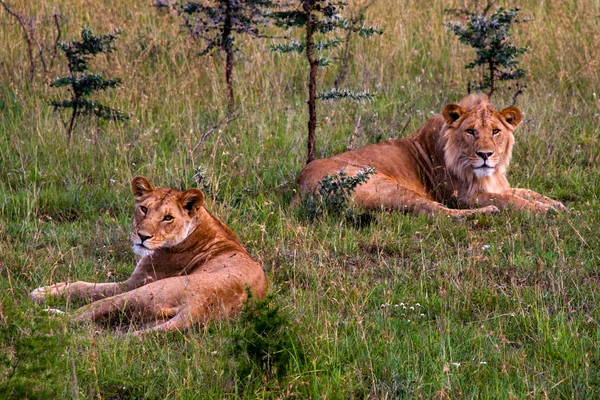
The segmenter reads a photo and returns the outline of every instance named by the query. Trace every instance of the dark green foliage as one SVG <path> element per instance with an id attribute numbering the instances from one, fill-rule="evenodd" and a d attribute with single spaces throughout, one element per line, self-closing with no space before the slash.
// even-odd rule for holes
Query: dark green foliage
<path id="1" fill-rule="evenodd" d="M 113 120 L 122 120 L 127 118 L 126 114 L 87 98 L 95 92 L 119 87 L 122 83 L 122 79 L 106 79 L 98 74 L 88 74 L 89 63 L 92 58 L 99 54 L 110 53 L 115 50 L 113 43 L 120 32 L 116 31 L 110 34 L 95 36 L 89 28 L 83 26 L 80 41 L 65 42 L 59 43 L 59 47 L 65 54 L 67 58 L 69 75 L 55 79 L 50 83 L 50 87 L 68 87 L 72 97 L 67 100 L 54 100 L 50 102 L 56 112 L 65 109 L 72 109 L 71 115 L 68 121 L 64 123 L 69 141 L 71 137 L 75 122 L 80 115 L 94 115 L 100 119 Z"/>
<path id="2" fill-rule="evenodd" d="M 64 387 L 63 377 L 59 378 L 57 372 L 66 370 L 67 365 L 66 358 L 64 351 L 68 344 L 67 339 L 61 332 L 57 322 L 43 310 L 26 311 L 26 306 L 17 305 L 13 300 L 5 297 L 0 305 L 0 398 L 5 399 L 13 398 L 17 399 L 58 398 Z"/>
<path id="3" fill-rule="evenodd" d="M 313 24 L 313 34 L 327 34 L 331 32 L 351 30 L 353 32 L 364 38 L 368 38 L 376 34 L 383 34 L 382 29 L 365 25 L 357 26 L 340 14 L 346 3 L 342 1 L 318 0 L 301 0 L 291 3 L 288 10 L 272 12 L 271 16 L 276 26 L 283 28 L 301 27 L 305 27 L 310 19 Z M 320 51 L 338 48 L 344 41 L 342 37 L 335 36 L 335 37 L 318 41 L 312 43 L 314 50 Z M 272 46 L 272 50 L 280 52 L 288 52 L 292 51 L 301 52 L 306 49 L 307 41 L 299 42 L 295 40 L 291 40 L 289 44 L 279 44 Z"/>
<path id="4" fill-rule="evenodd" d="M 269 7 L 273 7 L 273 2 L 269 0 L 247 0 L 243 1 L 229 0 L 214 0 L 207 5 L 194 2 L 187 2 L 182 5 L 180 11 L 187 29 L 193 37 L 204 41 L 205 46 L 200 55 L 205 55 L 216 49 L 232 48 L 237 51 L 234 35 L 244 34 L 255 37 L 260 35 L 259 27 L 268 24 Z M 230 29 L 230 35 L 226 36 L 221 35 L 226 29 Z"/>
<path id="5" fill-rule="evenodd" d="M 528 46 L 520 47 L 514 44 L 511 39 L 513 24 L 527 21 L 518 19 L 519 8 L 507 10 L 500 8 L 489 16 L 484 13 L 491 7 L 487 7 L 483 14 L 462 11 L 462 14 L 467 14 L 467 23 L 455 22 L 449 23 L 449 28 L 458 38 L 461 43 L 471 46 L 476 52 L 476 59 L 465 65 L 466 69 L 481 68 L 481 79 L 469 84 L 469 90 L 484 91 L 490 96 L 497 90 L 499 82 L 512 81 L 517 81 L 525 76 L 526 71 L 518 66 L 518 57 L 528 51 Z M 515 96 L 519 94 L 521 86 L 517 83 L 517 89 Z"/>
<path id="6" fill-rule="evenodd" d="M 365 101 L 370 101 L 375 99 L 375 95 L 371 93 L 367 92 L 354 92 L 347 89 L 339 90 L 334 88 L 327 92 L 323 92 L 318 95 L 318 100 L 326 100 L 330 101 L 337 100 L 346 100 L 346 99 L 360 102 Z"/>
<path id="7" fill-rule="evenodd" d="M 371 175 L 375 173 L 374 169 L 370 166 L 366 166 L 354 176 L 347 175 L 345 171 L 341 171 L 336 175 L 326 175 L 323 179 L 319 181 L 319 188 L 316 193 L 306 196 L 303 201 L 303 210 L 306 216 L 309 220 L 313 220 L 323 214 L 340 214 L 347 211 L 347 204 L 348 200 L 359 185 L 366 183 Z"/>
<path id="8" fill-rule="evenodd" d="M 205 45 L 199 55 L 206 55 L 215 50 L 222 50 L 226 57 L 226 80 L 228 92 L 228 101 L 230 109 L 234 106 L 234 96 L 232 78 L 233 65 L 235 60 L 234 55 L 239 49 L 235 42 L 235 36 L 246 35 L 253 37 L 261 37 L 259 27 L 269 24 L 269 12 L 274 3 L 270 0 L 213 0 L 209 2 L 198 3 L 194 2 L 185 2 L 180 9 L 180 14 L 183 18 L 185 27 L 193 38 L 201 40 Z"/>
<path id="9" fill-rule="evenodd" d="M 255 300 L 249 297 L 249 301 L 245 305 L 240 320 L 241 330 L 233 334 L 234 344 L 232 354 L 236 361 L 238 371 L 237 376 L 247 379 L 263 377 L 259 382 L 264 382 L 276 378 L 280 385 L 287 374 L 289 368 L 293 361 L 304 363 L 305 356 L 297 334 L 288 315 L 280 310 L 279 306 L 275 304 L 271 295 L 264 300 Z"/>
<path id="10" fill-rule="evenodd" d="M 314 52 L 323 52 L 339 48 L 344 41 L 342 37 L 337 36 L 327 38 L 328 34 L 343 31 L 347 33 L 355 33 L 362 37 L 367 38 L 375 34 L 383 34 L 381 29 L 364 25 L 358 26 L 354 20 L 345 19 L 340 13 L 345 6 L 345 2 L 337 0 L 297 0 L 289 3 L 278 11 L 272 13 L 271 16 L 276 26 L 286 29 L 294 27 L 304 28 L 304 41 L 292 40 L 287 44 L 279 44 L 272 46 L 272 50 L 280 53 L 305 52 L 310 67 L 308 104 L 309 112 L 307 145 L 308 149 L 307 164 L 315 159 L 315 135 L 317 122 L 316 111 L 316 99 L 334 100 L 342 98 L 360 100 L 371 99 L 373 95 L 364 93 L 352 92 L 346 89 L 338 91 L 337 87 L 333 90 L 317 96 L 316 91 L 318 67 L 326 67 L 332 65 L 329 59 Z"/>

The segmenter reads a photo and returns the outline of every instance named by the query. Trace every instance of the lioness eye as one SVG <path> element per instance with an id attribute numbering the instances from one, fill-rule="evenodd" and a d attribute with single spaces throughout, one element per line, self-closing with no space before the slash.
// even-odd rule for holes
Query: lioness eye
<path id="1" fill-rule="evenodd" d="M 492 135 L 496 135 L 500 133 L 500 129 L 494 129 L 492 133 L 494 134 Z"/>
<path id="2" fill-rule="evenodd" d="M 466 129 L 465 132 L 470 135 L 475 135 L 475 130 L 473 129 Z"/>
<path id="3" fill-rule="evenodd" d="M 163 221 L 169 222 L 173 220 L 174 219 L 173 216 L 169 215 L 166 215 L 163 219 Z"/>
<path id="4" fill-rule="evenodd" d="M 146 209 L 148 208 L 144 206 L 140 206 L 140 210 L 141 210 L 143 214 L 147 214 L 148 209 Z"/>

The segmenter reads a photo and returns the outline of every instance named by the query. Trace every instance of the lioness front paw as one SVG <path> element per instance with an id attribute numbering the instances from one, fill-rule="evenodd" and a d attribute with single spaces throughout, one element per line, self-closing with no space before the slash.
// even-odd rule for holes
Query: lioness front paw
<path id="1" fill-rule="evenodd" d="M 61 294 L 67 289 L 68 283 L 64 282 L 52 285 L 48 286 L 40 287 L 32 291 L 30 295 L 31 299 L 37 303 L 41 303 L 45 302 L 47 296 L 57 296 Z"/>

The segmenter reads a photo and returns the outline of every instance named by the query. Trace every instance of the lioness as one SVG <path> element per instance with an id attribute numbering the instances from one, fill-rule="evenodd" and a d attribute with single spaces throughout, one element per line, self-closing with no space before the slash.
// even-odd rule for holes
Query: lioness
<path id="1" fill-rule="evenodd" d="M 142 257 L 127 281 L 116 283 L 91 283 L 85 282 L 61 283 L 36 289 L 30 294 L 35 301 L 42 302 L 49 296 L 63 295 L 95 301 L 76 311 L 76 320 L 107 320 L 117 315 L 125 315 L 142 324 L 142 328 L 136 333 L 143 333 L 154 330 L 165 331 L 179 330 L 212 318 L 228 317 L 237 312 L 247 297 L 247 287 L 256 298 L 264 297 L 266 286 L 266 278 L 262 267 L 248 254 L 232 231 L 205 209 L 203 192 L 197 189 L 191 189 L 184 192 L 168 188 L 154 188 L 145 177 L 135 177 L 130 184 L 136 201 L 132 235 L 133 251 Z"/>
<path id="2" fill-rule="evenodd" d="M 368 209 L 397 209 L 418 213 L 433 214 L 438 213 L 453 216 L 496 212 L 500 209 L 509 208 L 539 212 L 545 212 L 551 209 L 566 210 L 562 203 L 527 189 L 511 188 L 506 177 L 514 141 L 513 132 L 522 119 L 521 111 L 515 107 L 509 107 L 499 112 L 494 109 L 485 95 L 469 95 L 459 103 L 446 105 L 441 115 L 434 116 L 417 131 L 408 137 L 398 140 L 391 140 L 371 145 L 328 158 L 312 161 L 301 172 L 297 180 L 301 197 L 318 189 L 319 182 L 326 174 L 333 175 L 343 170 L 350 176 L 367 166 L 373 167 L 375 172 L 366 183 L 357 187 L 352 197 L 355 203 Z"/>

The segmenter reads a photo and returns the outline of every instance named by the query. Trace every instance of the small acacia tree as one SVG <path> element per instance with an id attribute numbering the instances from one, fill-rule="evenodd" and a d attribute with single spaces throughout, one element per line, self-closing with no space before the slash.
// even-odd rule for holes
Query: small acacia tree
<path id="1" fill-rule="evenodd" d="M 235 102 L 233 84 L 233 68 L 235 61 L 235 54 L 239 49 L 235 42 L 236 36 L 244 34 L 253 37 L 261 37 L 259 28 L 269 23 L 268 14 L 273 4 L 272 0 L 212 0 L 204 3 L 192 2 L 187 2 L 181 6 L 180 13 L 183 18 L 185 27 L 191 36 L 204 42 L 204 46 L 199 55 L 206 55 L 216 50 L 222 51 L 225 55 L 225 77 L 229 110 L 232 110 Z"/>
<path id="2" fill-rule="evenodd" d="M 364 25 L 358 26 L 352 21 L 346 19 L 340 14 L 345 4 L 342 0 L 296 0 L 291 2 L 282 10 L 272 13 L 273 20 L 277 26 L 287 29 L 297 27 L 304 29 L 304 41 L 293 40 L 286 44 L 280 44 L 273 46 L 273 50 L 281 53 L 304 52 L 309 65 L 308 102 L 309 113 L 307 145 L 308 149 L 307 164 L 315 159 L 315 136 L 317 120 L 316 107 L 316 99 L 328 100 L 347 99 L 361 101 L 370 100 L 375 96 L 367 92 L 356 92 L 345 89 L 341 90 L 335 88 L 317 95 L 317 76 L 318 68 L 328 66 L 332 63 L 327 58 L 320 55 L 321 52 L 338 48 L 345 41 L 335 34 L 344 31 L 351 31 L 364 38 L 383 33 L 380 29 Z"/>
<path id="3" fill-rule="evenodd" d="M 69 100 L 54 100 L 50 102 L 56 111 L 63 109 L 71 109 L 71 114 L 67 121 L 62 121 L 66 129 L 68 143 L 70 142 L 76 119 L 81 115 L 95 115 L 98 119 L 121 120 L 126 119 L 127 115 L 116 109 L 108 107 L 93 100 L 89 100 L 88 97 L 98 91 L 120 86 L 122 82 L 120 78 L 112 79 L 106 79 L 98 74 L 90 74 L 88 71 L 90 58 L 102 53 L 111 53 L 115 48 L 113 43 L 116 39 L 119 31 L 96 37 L 88 27 L 82 28 L 81 41 L 63 42 L 59 43 L 59 47 L 65 54 L 67 58 L 69 75 L 55 79 L 50 83 L 50 87 L 68 87 L 71 95 Z"/>
<path id="4" fill-rule="evenodd" d="M 528 51 L 528 46 L 520 47 L 512 42 L 512 28 L 514 24 L 528 21 L 518 19 L 519 8 L 506 10 L 501 8 L 490 14 L 494 1 L 488 1 L 487 5 L 479 12 L 477 1 L 473 10 L 447 10 L 458 16 L 463 16 L 467 22 L 452 22 L 448 24 L 449 28 L 458 38 L 461 43 L 469 45 L 475 50 L 476 56 L 475 60 L 465 65 L 466 69 L 479 69 L 481 74 L 480 81 L 468 82 L 468 90 L 484 91 L 490 98 L 500 87 L 500 82 L 516 81 L 516 90 L 513 96 L 515 102 L 517 96 L 522 93 L 522 88 L 518 81 L 526 75 L 526 71 L 518 66 L 518 57 Z"/>

